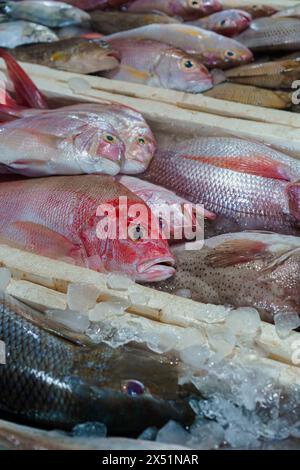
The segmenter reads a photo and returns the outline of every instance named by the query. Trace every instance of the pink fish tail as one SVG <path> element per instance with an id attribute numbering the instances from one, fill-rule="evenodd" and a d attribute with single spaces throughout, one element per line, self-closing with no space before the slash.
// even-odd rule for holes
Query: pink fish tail
<path id="1" fill-rule="evenodd" d="M 4 49 L 0 49 L 0 57 L 5 61 L 8 73 L 9 76 L 13 83 L 15 90 L 16 99 L 18 104 L 21 105 L 33 108 L 42 109 L 48 109 L 48 105 L 46 99 L 33 82 L 24 70 L 8 52 Z"/>

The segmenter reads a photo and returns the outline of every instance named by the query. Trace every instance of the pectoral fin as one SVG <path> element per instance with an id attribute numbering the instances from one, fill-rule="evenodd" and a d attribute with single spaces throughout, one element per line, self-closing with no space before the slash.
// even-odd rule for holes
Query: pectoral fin
<path id="1" fill-rule="evenodd" d="M 263 243 L 258 241 L 248 240 L 229 240 L 214 248 L 212 250 L 206 257 L 205 260 L 207 264 L 215 268 L 225 268 L 231 266 L 256 260 L 262 258 L 266 255 L 266 251 L 267 245 Z"/>

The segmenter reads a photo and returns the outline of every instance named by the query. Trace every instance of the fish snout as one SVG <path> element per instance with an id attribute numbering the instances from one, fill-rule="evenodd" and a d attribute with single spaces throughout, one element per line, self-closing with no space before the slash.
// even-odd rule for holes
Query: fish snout
<path id="1" fill-rule="evenodd" d="M 145 282 L 156 282 L 165 280 L 171 277 L 175 274 L 175 258 L 172 256 L 166 256 L 153 259 L 139 264 L 137 268 L 137 276 L 135 280 Z"/>

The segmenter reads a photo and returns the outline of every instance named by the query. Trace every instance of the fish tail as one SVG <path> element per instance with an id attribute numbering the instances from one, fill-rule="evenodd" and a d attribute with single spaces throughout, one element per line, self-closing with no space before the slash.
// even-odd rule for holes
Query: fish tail
<path id="1" fill-rule="evenodd" d="M 14 86 L 17 103 L 21 105 L 33 108 L 42 109 L 47 109 L 48 105 L 46 99 L 24 70 L 16 61 L 8 51 L 4 49 L 0 49 L 0 56 L 5 62 L 7 69 L 8 74 L 13 83 Z"/>

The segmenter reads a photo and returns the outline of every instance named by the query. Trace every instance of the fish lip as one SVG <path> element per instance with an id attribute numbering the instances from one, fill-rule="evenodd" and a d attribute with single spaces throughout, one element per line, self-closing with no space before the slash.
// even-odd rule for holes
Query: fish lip
<path id="1" fill-rule="evenodd" d="M 97 68 L 96 72 L 107 71 L 112 70 L 116 68 L 120 65 L 120 61 L 117 57 L 110 53 L 107 53 L 106 55 L 99 60 L 99 64 L 97 67 Z"/>
<path id="2" fill-rule="evenodd" d="M 107 158 L 103 158 L 103 168 L 97 171 L 98 170 L 94 170 L 93 173 L 94 174 L 106 174 L 111 176 L 115 176 L 120 173 L 120 163 L 114 161 Z"/>
<path id="3" fill-rule="evenodd" d="M 165 256 L 167 257 L 156 258 L 146 262 L 139 264 L 137 268 L 137 273 L 136 280 L 140 281 L 149 282 L 156 282 L 165 280 L 171 277 L 175 274 L 175 258 L 171 256 Z"/>

